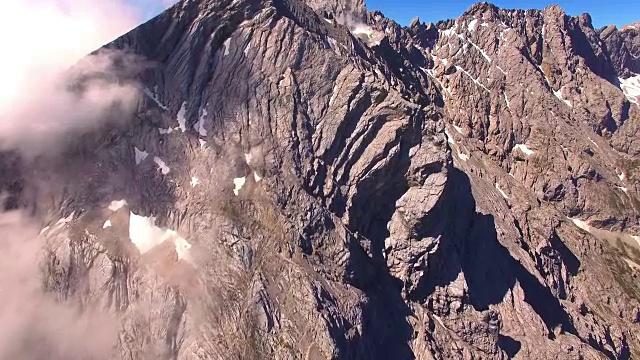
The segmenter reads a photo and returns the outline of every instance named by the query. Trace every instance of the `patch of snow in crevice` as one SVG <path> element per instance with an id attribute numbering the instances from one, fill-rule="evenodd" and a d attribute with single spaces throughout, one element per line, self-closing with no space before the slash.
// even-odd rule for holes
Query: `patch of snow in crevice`
<path id="1" fill-rule="evenodd" d="M 587 232 L 591 233 L 592 231 L 592 227 L 586 222 L 576 218 L 569 218 L 577 227 Z"/>
<path id="2" fill-rule="evenodd" d="M 248 53 L 251 47 L 251 41 L 250 39 L 247 43 L 247 44 L 244 50 L 243 51 L 243 52 L 245 56 L 248 56 Z"/>
<path id="3" fill-rule="evenodd" d="M 473 19 L 473 20 L 469 22 L 468 26 L 468 30 L 471 32 L 473 32 L 474 31 L 478 21 L 477 19 Z"/>
<path id="4" fill-rule="evenodd" d="M 192 177 L 190 183 L 190 184 L 192 188 L 200 184 L 199 179 L 196 177 Z"/>
<path id="5" fill-rule="evenodd" d="M 463 134 L 462 128 L 452 124 L 452 125 L 457 132 L 461 134 Z"/>
<path id="6" fill-rule="evenodd" d="M 108 228 L 112 226 L 112 224 L 110 220 L 106 220 L 103 225 L 103 229 L 104 229 Z"/>
<path id="7" fill-rule="evenodd" d="M 503 91 L 504 98 L 508 109 L 510 109 L 510 103 L 508 98 L 505 91 L 504 93 Z"/>
<path id="8" fill-rule="evenodd" d="M 365 24 L 357 24 L 351 31 L 353 35 L 363 40 L 370 46 L 375 45 L 379 45 L 384 37 L 383 33 Z"/>
<path id="9" fill-rule="evenodd" d="M 442 34 L 448 37 L 449 37 L 453 34 L 455 34 L 457 35 L 454 28 L 449 28 L 451 29 L 441 30 L 440 33 Z"/>
<path id="10" fill-rule="evenodd" d="M 510 172 L 509 174 L 508 172 L 508 175 L 515 179 L 515 178 L 514 174 Z"/>
<path id="11" fill-rule="evenodd" d="M 555 96 L 566 104 L 570 107 L 572 107 L 572 105 L 570 101 L 565 99 L 562 97 L 562 93 L 563 87 L 558 90 L 553 92 Z"/>
<path id="12" fill-rule="evenodd" d="M 192 246 L 190 243 L 183 238 L 178 236 L 175 237 L 174 244 L 175 250 L 179 260 L 185 260 L 191 262 L 190 254 L 190 250 Z"/>
<path id="13" fill-rule="evenodd" d="M 242 177 L 240 178 L 236 178 L 233 180 L 234 188 L 233 193 L 237 196 L 239 195 L 239 191 L 241 190 L 244 185 L 246 181 L 246 177 Z"/>
<path id="14" fill-rule="evenodd" d="M 592 143 L 598 148 L 599 148 L 598 144 L 589 137 L 588 136 L 588 140 Z"/>
<path id="15" fill-rule="evenodd" d="M 509 198 L 506 193 L 502 190 L 497 182 L 495 183 L 495 187 L 505 199 L 509 199 Z"/>
<path id="16" fill-rule="evenodd" d="M 618 174 L 618 176 L 620 180 L 624 180 L 625 179 L 625 175 L 623 171 L 622 173 Z"/>
<path id="17" fill-rule="evenodd" d="M 518 149 L 526 155 L 529 156 L 535 153 L 531 150 L 524 144 L 516 144 L 514 147 L 514 149 Z"/>
<path id="18" fill-rule="evenodd" d="M 123 199 L 124 200 L 115 201 L 111 201 L 110 205 L 108 207 L 109 210 L 114 212 L 127 205 L 127 201 Z"/>
<path id="19" fill-rule="evenodd" d="M 244 154 L 245 160 L 245 162 L 248 164 L 246 165 L 251 165 L 252 158 L 252 154 L 250 153 L 246 153 Z"/>
<path id="20" fill-rule="evenodd" d="M 229 54 L 230 44 L 231 38 L 227 38 L 224 42 L 223 44 L 224 50 L 224 56 L 230 55 Z"/>
<path id="21" fill-rule="evenodd" d="M 631 236 L 638 244 L 640 247 L 640 236 L 636 236 L 632 235 Z"/>
<path id="22" fill-rule="evenodd" d="M 156 156 L 155 158 L 154 156 L 154 161 L 158 166 L 163 175 L 167 175 L 170 171 L 170 169 L 163 160 Z"/>
<path id="23" fill-rule="evenodd" d="M 336 96 L 337 98 L 338 90 L 338 84 L 336 83 L 333 88 L 331 97 L 330 98 L 329 102 L 329 106 L 331 106 L 335 100 Z"/>
<path id="24" fill-rule="evenodd" d="M 496 68 L 500 71 L 505 75 L 507 75 L 507 72 L 499 66 L 497 65 L 496 64 Z"/>
<path id="25" fill-rule="evenodd" d="M 73 219 L 75 215 L 75 211 L 74 211 L 66 217 L 60 219 L 56 222 L 55 226 L 57 227 L 61 227 L 71 222 Z"/>
<path id="26" fill-rule="evenodd" d="M 470 157 L 464 153 L 462 152 L 458 149 L 457 152 L 458 157 L 463 161 L 467 161 Z"/>
<path id="27" fill-rule="evenodd" d="M 173 129 L 171 128 L 166 129 L 160 128 L 159 127 L 159 132 L 161 135 L 165 134 L 169 134 L 173 132 Z"/>
<path id="28" fill-rule="evenodd" d="M 484 58 L 490 63 L 492 63 L 492 60 L 484 50 L 471 41 L 467 39 L 465 40 L 481 53 Z"/>
<path id="29" fill-rule="evenodd" d="M 618 188 L 623 191 L 623 192 L 627 194 L 628 193 L 628 189 L 626 187 L 618 186 L 616 187 Z"/>
<path id="30" fill-rule="evenodd" d="M 489 92 L 489 89 L 484 85 L 476 79 L 464 69 L 457 65 L 456 64 L 456 69 L 462 72 L 470 78 L 475 83 L 481 87 L 485 90 Z"/>
<path id="31" fill-rule="evenodd" d="M 253 173 L 255 182 L 259 182 L 263 179 L 262 178 L 255 170 Z"/>
<path id="32" fill-rule="evenodd" d="M 537 67 L 540 71 L 541 72 L 546 83 L 550 88 L 551 86 L 551 85 L 548 80 L 541 66 L 537 66 Z"/>
<path id="33" fill-rule="evenodd" d="M 207 132 L 205 128 L 204 127 L 205 117 L 209 115 L 206 109 L 207 104 L 202 110 L 202 111 L 197 124 L 197 128 L 199 135 L 205 137 L 207 136 Z"/>
<path id="34" fill-rule="evenodd" d="M 200 148 L 204 148 L 206 146 L 207 142 L 205 140 L 201 139 L 199 139 Z"/>
<path id="35" fill-rule="evenodd" d="M 618 79 L 620 83 L 620 87 L 624 94 L 630 102 L 640 106 L 640 75 L 636 74 L 632 77 L 625 79 L 620 78 Z"/>
<path id="36" fill-rule="evenodd" d="M 155 217 L 148 217 L 140 216 L 130 211 L 129 226 L 129 238 L 142 255 L 168 240 L 172 240 L 179 260 L 190 260 L 188 256 L 188 252 L 191 246 L 186 240 L 178 235 L 175 231 L 170 229 L 164 230 L 155 225 Z"/>
<path id="37" fill-rule="evenodd" d="M 186 130 L 186 119 L 185 114 L 186 116 L 186 111 L 187 101 L 183 102 L 180 109 L 177 114 L 177 120 L 179 125 L 179 129 L 183 132 L 187 131 Z"/>
<path id="38" fill-rule="evenodd" d="M 136 147 L 134 147 L 135 155 L 135 159 L 136 165 L 138 165 L 148 157 L 149 153 L 141 150 Z"/>
<path id="39" fill-rule="evenodd" d="M 164 110 L 168 110 L 168 107 L 161 103 L 156 94 L 152 93 L 151 90 L 145 87 L 143 90 L 143 93 L 152 100 L 161 108 Z M 157 85 L 155 88 L 157 94 Z"/>
<path id="40" fill-rule="evenodd" d="M 487 27 L 490 25 L 488 23 L 484 22 L 479 26 L 483 27 Z"/>
<path id="41" fill-rule="evenodd" d="M 444 129 L 446 130 L 444 131 L 447 139 L 447 142 L 452 145 L 454 145 L 456 144 L 454 138 L 453 140 L 453 136 L 449 133 L 448 129 Z"/>

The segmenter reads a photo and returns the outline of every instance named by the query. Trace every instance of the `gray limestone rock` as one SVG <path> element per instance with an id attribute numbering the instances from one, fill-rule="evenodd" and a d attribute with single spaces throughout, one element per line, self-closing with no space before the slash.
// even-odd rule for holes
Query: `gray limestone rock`
<path id="1" fill-rule="evenodd" d="M 620 88 L 620 81 L 640 72 L 632 57 L 637 51 L 637 29 L 593 29 L 589 15 L 569 17 L 557 5 L 541 10 L 504 10 L 485 3 L 476 4 L 458 19 L 401 27 L 378 12 L 368 13 L 362 1 L 242 0 L 184 0 L 100 50 L 143 57 L 152 64 L 136 73 L 118 75 L 140 85 L 141 99 L 130 121 L 76 138 L 61 157 L 28 160 L 8 151 L 0 156 L 0 186 L 7 209 L 25 209 L 42 225 L 40 270 L 44 289 L 62 303 L 82 309 L 97 308 L 118 318 L 118 334 L 111 359 L 601 359 L 628 359 L 640 356 L 640 289 L 637 278 L 640 262 L 639 109 Z"/>

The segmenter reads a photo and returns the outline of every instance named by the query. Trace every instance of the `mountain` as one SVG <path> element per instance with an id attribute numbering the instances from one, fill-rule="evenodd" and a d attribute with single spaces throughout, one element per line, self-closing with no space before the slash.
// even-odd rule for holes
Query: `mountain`
<path id="1" fill-rule="evenodd" d="M 635 27 L 593 29 L 589 14 L 571 18 L 557 5 L 540 10 L 505 10 L 486 3 L 475 4 L 459 18 L 428 25 L 415 20 L 405 28 L 355 0 L 185 0 L 98 51 L 113 53 L 118 67 L 126 67 L 128 56 L 145 59 L 147 65 L 137 72 L 119 72 L 120 81 L 136 81 L 141 95 L 132 119 L 75 137 L 62 155 L 27 160 L 15 152 L 4 152 L 0 160 L 0 190 L 7 193 L 6 209 L 23 209 L 42 226 L 39 275 L 46 293 L 82 314 L 99 311 L 117 319 L 111 355 L 74 346 L 58 346 L 32 330 L 17 340 L 12 358 L 127 359 L 628 359 L 640 357 L 640 236 L 640 41 Z"/>

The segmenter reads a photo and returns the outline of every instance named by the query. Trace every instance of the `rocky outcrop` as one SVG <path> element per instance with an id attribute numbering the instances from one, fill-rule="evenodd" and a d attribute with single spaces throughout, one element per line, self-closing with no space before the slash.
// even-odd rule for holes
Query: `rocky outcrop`
<path id="1" fill-rule="evenodd" d="M 556 5 L 541 11 L 503 10 L 485 3 L 475 5 L 458 19 L 425 25 L 416 20 L 406 29 L 377 13 L 367 13 L 363 3 L 286 0 L 185 0 L 102 49 L 146 57 L 153 65 L 137 75 L 143 97 L 131 122 L 77 139 L 63 157 L 25 162 L 16 155 L 5 155 L 0 170 L 0 187 L 12 196 L 6 207 L 30 209 L 43 228 L 39 239 L 46 245 L 41 265 L 44 288 L 60 302 L 81 308 L 98 308 L 118 317 L 119 333 L 111 358 L 241 359 L 250 358 L 358 359 L 601 358 L 629 359 L 640 354 L 640 340 L 637 334 L 640 292 L 636 278 L 640 260 L 636 234 L 640 235 L 637 162 L 639 109 L 620 88 L 619 79 L 638 73 L 625 54 L 634 52 L 632 30 L 593 30 L 589 16 L 569 17 Z"/>

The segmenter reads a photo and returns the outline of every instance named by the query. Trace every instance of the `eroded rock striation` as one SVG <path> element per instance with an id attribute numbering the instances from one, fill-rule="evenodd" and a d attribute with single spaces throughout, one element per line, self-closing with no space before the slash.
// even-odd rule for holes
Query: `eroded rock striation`
<path id="1" fill-rule="evenodd" d="M 594 29 L 588 14 L 573 18 L 555 5 L 542 10 L 504 10 L 485 3 L 476 4 L 456 20 L 402 27 L 378 12 L 368 12 L 361 1 L 243 0 L 184 0 L 102 49 L 145 57 L 152 64 L 136 75 L 142 98 L 131 122 L 82 136 L 56 159 L 21 161 L 19 154 L 3 153 L 0 186 L 8 194 L 7 207 L 27 209 L 43 226 L 42 283 L 47 292 L 71 306 L 107 311 L 118 318 L 118 335 L 110 359 L 624 359 L 640 357 L 640 289 L 636 275 L 640 265 L 640 135 L 638 27 Z M 59 358 L 85 357 L 60 351 Z"/>

